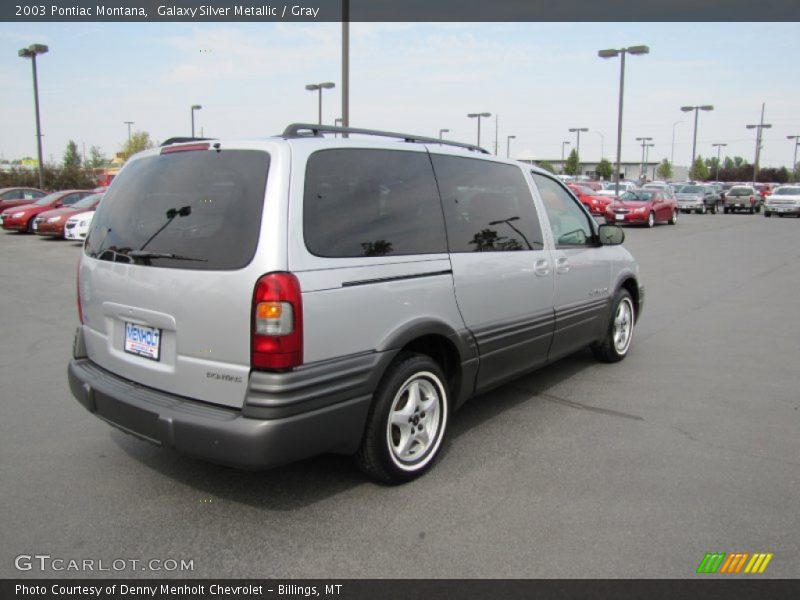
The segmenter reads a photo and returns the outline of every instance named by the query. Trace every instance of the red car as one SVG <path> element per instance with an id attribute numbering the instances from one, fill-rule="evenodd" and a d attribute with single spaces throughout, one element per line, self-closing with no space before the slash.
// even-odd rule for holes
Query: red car
<path id="1" fill-rule="evenodd" d="M 94 210 L 99 203 L 103 195 L 102 193 L 96 193 L 85 197 L 71 205 L 42 212 L 35 219 L 33 225 L 33 230 L 40 235 L 63 238 L 65 235 L 65 226 L 67 221 L 70 217 L 80 213 Z"/>
<path id="2" fill-rule="evenodd" d="M 0 213 L 7 208 L 33 203 L 40 198 L 44 197 L 47 193 L 39 189 L 22 187 L 11 187 L 7 188 L 0 188 Z"/>
<path id="3" fill-rule="evenodd" d="M 64 190 L 66 191 L 55 192 L 41 198 L 34 203 L 5 209 L 0 215 L 3 228 L 7 230 L 33 232 L 34 220 L 36 216 L 45 211 L 71 205 L 93 192 L 86 190 Z"/>
<path id="4" fill-rule="evenodd" d="M 606 207 L 605 218 L 607 224 L 642 224 L 652 228 L 656 222 L 666 222 L 673 225 L 677 222 L 679 210 L 676 200 L 660 190 L 650 189 L 632 189 L 621 195 L 618 201 L 613 201 Z"/>
<path id="5" fill-rule="evenodd" d="M 613 197 L 597 195 L 594 190 L 582 184 L 568 184 L 568 187 L 575 195 L 587 208 L 592 215 L 603 215 L 607 206 L 613 199 Z"/>

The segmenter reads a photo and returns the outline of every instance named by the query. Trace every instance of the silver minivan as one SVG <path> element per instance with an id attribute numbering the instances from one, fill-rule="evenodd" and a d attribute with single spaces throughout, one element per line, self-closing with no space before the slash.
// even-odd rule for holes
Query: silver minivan
<path id="1" fill-rule="evenodd" d="M 326 452 L 352 454 L 363 471 L 382 482 L 404 482 L 423 474 L 436 459 L 454 412 L 470 397 L 588 346 L 600 360 L 613 363 L 626 356 L 644 299 L 636 262 L 621 244 L 625 234 L 614 225 L 599 225 L 560 181 L 543 170 L 490 155 L 474 146 L 390 132 L 296 124 L 277 137 L 255 140 L 173 140 L 133 157 L 119 173 L 94 216 L 78 269 L 78 326 L 68 374 L 72 394 L 92 413 L 129 434 L 212 461 L 241 468 L 267 468 Z"/>

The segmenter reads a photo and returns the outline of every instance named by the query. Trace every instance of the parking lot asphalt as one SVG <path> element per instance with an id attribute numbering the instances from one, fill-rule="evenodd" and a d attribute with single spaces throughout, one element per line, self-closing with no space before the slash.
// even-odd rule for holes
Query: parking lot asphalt
<path id="1" fill-rule="evenodd" d="M 763 577 L 800 577 L 800 317 L 800 220 L 741 215 L 681 215 L 678 225 L 626 229 L 626 245 L 639 260 L 648 295 L 629 356 L 619 365 L 598 364 L 586 351 L 474 399 L 456 414 L 443 456 L 431 474 L 403 487 L 387 487 L 365 480 L 346 457 L 325 456 L 266 472 L 243 472 L 216 466 L 141 442 L 100 422 L 73 399 L 65 374 L 76 322 L 75 273 L 80 247 L 73 243 L 0 232 L 0 321 L 0 473 L 3 501 L 0 505 L 0 577 L 251 577 L 376 578 L 693 577 L 706 552 L 769 552 L 775 554 Z M 67 560 L 193 559 L 194 570 L 186 572 L 123 570 L 118 572 L 18 571 L 13 564 L 20 554 L 45 554 Z"/>

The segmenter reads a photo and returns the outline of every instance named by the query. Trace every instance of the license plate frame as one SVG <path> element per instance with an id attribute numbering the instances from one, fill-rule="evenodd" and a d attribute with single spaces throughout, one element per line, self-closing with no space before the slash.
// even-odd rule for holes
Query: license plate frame
<path id="1" fill-rule="evenodd" d="M 125 333 L 123 345 L 123 349 L 126 353 L 141 357 L 155 362 L 159 362 L 161 357 L 161 345 L 162 329 L 125 321 Z"/>

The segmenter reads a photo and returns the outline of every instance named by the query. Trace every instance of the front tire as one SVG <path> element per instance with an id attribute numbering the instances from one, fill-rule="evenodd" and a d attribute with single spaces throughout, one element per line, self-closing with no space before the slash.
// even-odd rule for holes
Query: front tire
<path id="1" fill-rule="evenodd" d="M 627 355 L 632 339 L 635 322 L 635 314 L 632 297 L 627 290 L 622 289 L 617 292 L 614 299 L 612 315 L 604 338 L 599 342 L 592 346 L 592 351 L 596 359 L 603 362 L 612 363 L 621 361 Z"/>
<path id="2" fill-rule="evenodd" d="M 705 215 L 707 211 L 707 208 L 705 204 L 703 204 L 703 206 L 698 210 L 699 214 L 701 214 Z"/>
<path id="3" fill-rule="evenodd" d="M 445 376 L 438 364 L 426 355 L 411 353 L 402 353 L 395 360 L 384 375 L 374 395 L 361 445 L 355 456 L 356 463 L 362 471 L 371 477 L 385 483 L 399 484 L 413 480 L 429 470 L 435 461 L 445 436 L 449 419 L 450 401 Z"/>
<path id="4" fill-rule="evenodd" d="M 673 210 L 672 216 L 668 222 L 670 225 L 674 225 L 677 223 L 678 217 L 678 212 L 677 210 Z"/>
<path id="5" fill-rule="evenodd" d="M 765 211 L 764 214 L 765 217 L 767 218 L 771 217 L 771 213 L 769 211 Z"/>
<path id="6" fill-rule="evenodd" d="M 655 217 L 654 212 L 651 211 L 648 216 L 647 222 L 646 225 L 649 229 L 650 228 L 654 227 L 655 223 Z"/>

